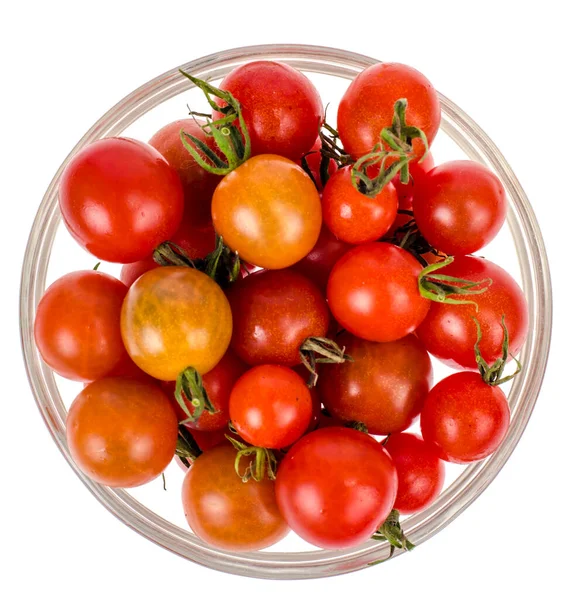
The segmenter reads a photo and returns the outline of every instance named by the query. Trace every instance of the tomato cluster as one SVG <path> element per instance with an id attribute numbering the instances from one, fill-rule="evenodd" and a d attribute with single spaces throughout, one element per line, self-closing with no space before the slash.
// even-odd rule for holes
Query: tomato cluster
<path id="1" fill-rule="evenodd" d="M 337 130 L 326 123 L 319 93 L 304 75 L 286 64 L 260 60 L 235 68 L 218 87 L 183 73 L 205 93 L 213 114 L 195 113 L 165 126 L 146 143 L 121 137 L 103 139 L 84 148 L 69 161 L 59 185 L 60 208 L 65 225 L 79 244 L 98 259 L 123 264 L 120 280 L 94 269 L 69 274 L 50 285 L 38 306 L 34 332 L 39 352 L 54 372 L 85 385 L 70 407 L 67 422 L 68 449 L 81 470 L 100 484 L 122 487 L 140 486 L 161 474 L 174 456 L 187 469 L 182 490 L 184 512 L 192 530 L 206 542 L 228 550 L 258 550 L 274 544 L 291 530 L 320 548 L 343 549 L 372 538 L 389 540 L 392 548 L 412 548 L 399 526 L 399 515 L 423 510 L 441 494 L 445 461 L 464 463 L 479 460 L 494 452 L 507 434 L 511 414 L 502 388 L 507 360 L 520 351 L 528 330 L 527 304 L 518 285 L 501 267 L 473 254 L 495 238 L 506 217 L 506 196 L 502 184 L 488 168 L 468 160 L 435 165 L 429 150 L 440 127 L 440 104 L 434 86 L 417 70 L 397 63 L 374 65 L 355 77 L 338 107 Z M 434 386 L 431 355 L 459 370 Z"/>

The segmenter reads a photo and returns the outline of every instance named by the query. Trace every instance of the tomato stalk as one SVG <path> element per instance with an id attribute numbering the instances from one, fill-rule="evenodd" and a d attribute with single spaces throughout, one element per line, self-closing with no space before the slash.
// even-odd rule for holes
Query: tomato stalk
<path id="1" fill-rule="evenodd" d="M 477 331 L 477 340 L 474 346 L 476 361 L 478 365 L 480 374 L 485 383 L 492 386 L 498 386 L 514 378 L 521 370 L 522 366 L 516 357 L 512 357 L 516 364 L 516 370 L 510 375 L 502 377 L 508 359 L 509 351 L 509 333 L 505 321 L 505 317 L 503 314 L 501 322 L 503 330 L 502 357 L 499 358 L 490 366 L 482 356 L 479 346 L 482 336 L 480 324 L 476 317 L 472 317 L 476 325 Z"/>
<path id="2" fill-rule="evenodd" d="M 372 539 L 380 541 L 388 541 L 390 544 L 390 553 L 386 560 L 390 559 L 393 555 L 396 549 L 406 550 L 410 551 L 414 549 L 415 545 L 409 541 L 405 535 L 401 526 L 399 512 L 394 508 L 385 521 L 373 535 Z M 385 561 L 377 561 L 370 565 L 381 563 Z"/>
<path id="3" fill-rule="evenodd" d="M 340 346 L 334 341 L 328 338 L 318 337 L 309 337 L 302 344 L 299 352 L 302 363 L 310 373 L 310 377 L 307 385 L 311 388 L 316 385 L 318 378 L 318 374 L 316 370 L 316 364 L 341 364 L 347 361 L 353 361 L 353 358 L 345 353 L 345 348 Z"/>
<path id="4" fill-rule="evenodd" d="M 368 428 L 365 423 L 364 423 L 360 421 L 349 421 L 344 424 L 344 428 L 345 427 L 368 434 L 369 433 Z"/>
<path id="5" fill-rule="evenodd" d="M 191 461 L 199 457 L 202 453 L 198 445 L 189 431 L 184 425 L 179 425 L 178 436 L 175 455 L 181 459 L 183 463 L 189 466 Z"/>
<path id="6" fill-rule="evenodd" d="M 191 367 L 187 367 L 178 376 L 176 382 L 175 397 L 179 405 L 188 417 L 180 423 L 184 424 L 197 421 L 205 410 L 211 414 L 215 414 L 217 411 L 211 402 L 203 385 L 201 376 L 195 368 Z M 191 413 L 186 400 L 195 408 Z"/>
<path id="7" fill-rule="evenodd" d="M 261 481 L 266 476 L 272 481 L 276 479 L 277 459 L 273 451 L 267 448 L 253 446 L 249 446 L 238 440 L 231 437 L 226 434 L 225 436 L 238 452 L 235 461 L 235 471 L 244 483 L 250 480 Z M 255 455 L 250 462 L 244 473 L 241 473 L 240 464 L 243 457 Z"/>
<path id="8" fill-rule="evenodd" d="M 427 267 L 429 263 L 421 255 L 430 253 L 444 260 L 447 256 L 434 248 L 424 237 L 418 228 L 414 219 L 412 218 L 392 233 L 391 237 L 385 237 L 384 240 L 408 251 L 420 262 L 423 267 Z M 413 212 L 406 210 L 399 210 L 398 213 L 413 217 Z"/>

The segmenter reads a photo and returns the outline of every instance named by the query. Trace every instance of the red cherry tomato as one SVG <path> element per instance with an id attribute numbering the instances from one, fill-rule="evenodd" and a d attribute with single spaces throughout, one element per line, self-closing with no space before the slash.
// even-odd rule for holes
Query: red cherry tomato
<path id="1" fill-rule="evenodd" d="M 67 415 L 66 430 L 68 446 L 73 459 L 83 472 L 97 482 L 113 487 L 132 487 L 144 484 L 160 475 L 168 465 L 175 453 L 178 433 L 178 424 L 176 416 L 167 397 L 157 385 L 126 378 L 105 378 L 90 384 L 76 397 Z"/>
<path id="2" fill-rule="evenodd" d="M 339 105 L 337 118 L 338 130 L 345 150 L 356 159 L 368 154 L 380 140 L 380 134 L 383 128 L 392 126 L 394 111 L 394 105 L 396 101 L 403 98 L 407 99 L 406 124 L 420 128 L 425 134 L 430 145 L 433 141 L 440 126 L 441 112 L 438 96 L 430 81 L 417 70 L 399 63 L 380 63 L 367 68 L 355 78 L 346 91 Z M 415 139 L 413 145 L 416 156 L 420 157 L 424 154 L 425 148 L 420 139 Z"/>
<path id="3" fill-rule="evenodd" d="M 320 151 L 322 144 L 320 138 L 317 138 L 309 153 L 305 154 L 301 159 L 301 163 L 306 163 L 308 170 L 312 175 L 313 180 L 318 190 L 322 191 L 324 187 L 322 180 L 321 167 L 322 156 Z M 330 178 L 338 169 L 338 165 L 334 159 L 329 159 L 327 173 Z"/>
<path id="4" fill-rule="evenodd" d="M 280 464 L 276 480 L 276 496 L 281 513 L 288 524 L 298 535 L 311 544 L 326 549 L 342 549 L 352 547 L 368 540 L 390 513 L 396 496 L 398 482 L 396 472 L 391 459 L 381 445 L 368 435 L 355 430 L 339 427 L 328 427 L 308 434 L 292 447 Z"/>
<path id="5" fill-rule="evenodd" d="M 230 398 L 230 417 L 235 429 L 243 439 L 251 445 L 276 449 L 288 447 L 295 442 L 306 432 L 312 417 L 312 401 L 310 393 L 301 377 L 289 368 L 276 365 L 261 365 L 246 372 L 234 385 Z"/>
<path id="6" fill-rule="evenodd" d="M 338 239 L 350 244 L 358 244 L 375 241 L 382 237 L 390 228 L 396 217 L 398 206 L 398 201 L 396 189 L 392 183 L 388 183 L 383 190 L 373 197 L 363 194 L 354 187 L 351 166 L 342 168 L 330 178 L 324 190 L 322 198 L 323 219 L 326 225 Z"/>
<path id="7" fill-rule="evenodd" d="M 499 387 L 486 384 L 478 373 L 460 372 L 449 376 L 436 384 L 427 396 L 421 415 L 421 426 L 423 439 L 433 445 L 438 456 L 447 461 L 458 463 L 467 463 L 482 459 L 493 453 L 498 447 L 508 431 L 510 419 L 510 410 L 504 393 Z"/>
<path id="8" fill-rule="evenodd" d="M 105 261 L 123 263 L 135 262 L 149 256 L 157 245 L 170 238 L 177 229 L 182 219 L 184 206 L 182 186 L 177 174 L 157 150 L 144 143 L 126 138 L 105 138 L 92 143 L 73 156 L 62 174 L 59 192 L 60 207 L 64 223 L 75 240 L 90 253 Z"/>
<path id="9" fill-rule="evenodd" d="M 408 184 L 403 184 L 400 180 L 400 173 L 393 178 L 392 182 L 397 191 L 398 199 L 398 208 L 404 210 L 412 210 L 412 203 L 414 192 L 420 188 L 424 175 L 434 167 L 434 158 L 429 151 L 423 160 L 409 162 L 409 172 L 410 176 Z"/>
<path id="10" fill-rule="evenodd" d="M 228 293 L 234 323 L 231 346 L 241 359 L 251 365 L 272 363 L 295 367 L 300 361 L 299 351 L 302 344 L 308 337 L 325 337 L 330 323 L 330 318 L 327 304 L 318 288 L 304 276 L 291 270 L 255 272 L 234 285 Z"/>
<path id="11" fill-rule="evenodd" d="M 422 267 L 415 258 L 406 251 L 389 243 L 375 242 L 355 247 L 345 254 L 335 265 L 330 276 L 327 289 L 328 303 L 333 315 L 342 326 L 355 335 L 368 340 L 384 342 L 397 340 L 413 332 L 424 319 L 429 309 L 430 301 L 419 294 L 418 277 Z"/>
<path id="12" fill-rule="evenodd" d="M 313 431 L 318 427 L 320 420 L 322 406 L 317 386 L 308 389 L 309 390 L 312 402 L 312 414 L 306 433 Z M 292 368 L 298 374 L 307 386 L 310 374 L 310 372 L 301 364 Z"/>
<path id="13" fill-rule="evenodd" d="M 34 327 L 35 342 L 42 357 L 49 367 L 62 376 L 77 381 L 92 381 L 104 377 L 110 373 L 125 360 L 129 360 L 120 335 L 120 317 L 122 304 L 128 290 L 125 285 L 113 277 L 101 272 L 90 270 L 70 273 L 60 278 L 47 289 L 38 305 Z"/>
<path id="14" fill-rule="evenodd" d="M 482 165 L 471 161 L 461 160 L 444 163 L 434 168 L 423 177 L 413 202 L 414 217 L 419 229 L 429 243 L 438 250 L 450 255 L 461 255 L 470 254 L 482 248 L 494 238 L 501 228 L 505 220 L 507 207 L 506 195 L 503 187 L 497 176 L 490 170 Z"/>
<path id="15" fill-rule="evenodd" d="M 413 334 L 396 341 L 384 343 L 365 341 L 346 332 L 337 337 L 339 345 L 343 346 L 353 360 L 339 365 L 321 365 L 318 387 L 324 405 L 332 415 L 344 421 L 359 421 L 365 424 L 371 434 L 382 435 L 402 431 L 409 427 L 419 413 L 432 383 L 432 366 L 429 356 L 421 342 Z"/>
<path id="16" fill-rule="evenodd" d="M 211 224 L 211 201 L 213 193 L 221 178 L 208 172 L 199 165 L 190 154 L 181 141 L 180 134 L 181 130 L 199 139 L 208 145 L 213 150 L 217 150 L 213 137 L 207 136 L 201 127 L 202 122 L 191 118 L 178 120 L 167 125 L 154 134 L 148 143 L 158 150 L 179 175 L 183 187 L 185 210 L 191 226 L 206 226 Z"/>
<path id="17" fill-rule="evenodd" d="M 402 514 L 413 513 L 427 508 L 439 495 L 443 487 L 445 476 L 445 465 L 438 457 L 434 448 L 420 437 L 411 433 L 398 433 L 390 436 L 385 445 L 386 450 L 392 458 L 398 477 L 398 491 L 394 505 L 394 508 Z"/>
<path id="18" fill-rule="evenodd" d="M 298 161 L 300 157 L 311 149 L 318 135 L 324 112 L 320 96 L 311 81 L 300 72 L 285 64 L 271 61 L 254 61 L 236 68 L 223 79 L 220 88 L 229 92 L 240 102 L 244 119 L 250 136 L 252 156 L 264 154 L 275 154 Z M 221 113 L 215 112 L 214 119 L 221 118 Z M 224 101 L 216 100 L 222 106 Z"/>
<path id="19" fill-rule="evenodd" d="M 486 278 L 492 279 L 492 283 L 484 293 L 471 296 L 453 296 L 454 299 L 470 299 L 477 303 L 478 313 L 473 305 L 456 305 L 433 302 L 429 312 L 417 331 L 417 335 L 430 353 L 452 367 L 476 370 L 477 366 L 474 348 L 477 338 L 477 330 L 473 317 L 477 318 L 480 324 L 482 335 L 480 350 L 488 364 L 492 364 L 501 356 L 503 339 L 502 316 L 505 316 L 505 323 L 509 333 L 509 348 L 510 356 L 516 355 L 520 350 L 525 340 L 528 331 L 529 317 L 525 298 L 519 286 L 506 271 L 488 260 L 472 256 L 456 257 L 453 263 L 441 269 L 440 273 L 473 281 L 480 281 Z"/>

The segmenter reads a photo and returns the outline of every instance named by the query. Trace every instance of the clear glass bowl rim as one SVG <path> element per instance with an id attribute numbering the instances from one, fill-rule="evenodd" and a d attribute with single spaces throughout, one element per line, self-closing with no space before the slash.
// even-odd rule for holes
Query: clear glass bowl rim
<path id="1" fill-rule="evenodd" d="M 65 433 L 66 412 L 52 373 L 42 361 L 34 345 L 33 326 L 36 307 L 43 293 L 52 245 L 60 218 L 57 196 L 59 178 L 69 158 L 92 141 L 107 136 L 119 135 L 136 119 L 159 104 L 191 87 L 191 83 L 179 74 L 179 68 L 201 78 L 214 80 L 222 77 L 238 64 L 253 60 L 282 60 L 300 70 L 351 79 L 361 70 L 382 61 L 347 51 L 319 46 L 285 44 L 242 47 L 202 57 L 167 72 L 135 90 L 107 112 L 81 139 L 59 169 L 46 192 L 33 224 L 23 262 L 20 297 L 20 318 L 22 347 L 30 385 L 43 419 L 56 444 L 76 474 L 99 501 L 125 524 L 157 544 L 201 565 L 234 574 L 271 579 L 299 579 L 329 576 L 357 570 L 389 557 L 389 543 L 368 542 L 360 547 L 342 551 L 316 551 L 300 553 L 234 553 L 216 549 L 151 511 L 123 490 L 104 487 L 90 480 L 76 467 L 67 449 Z M 519 182 L 497 147 L 480 127 L 450 100 L 440 94 L 442 110 L 442 128 L 470 158 L 489 166 L 496 172 L 505 186 L 510 202 L 508 221 L 516 247 L 521 270 L 523 288 L 528 301 L 531 324 L 529 334 L 521 356 L 524 369 L 514 381 L 509 397 L 512 413 L 511 426 L 507 437 L 496 453 L 484 461 L 470 465 L 450 487 L 427 510 L 405 519 L 404 524 L 408 537 L 418 546 L 450 523 L 480 495 L 502 468 L 517 444 L 528 422 L 541 387 L 549 351 L 552 327 L 552 297 L 549 267 L 543 239 L 533 210 Z"/>

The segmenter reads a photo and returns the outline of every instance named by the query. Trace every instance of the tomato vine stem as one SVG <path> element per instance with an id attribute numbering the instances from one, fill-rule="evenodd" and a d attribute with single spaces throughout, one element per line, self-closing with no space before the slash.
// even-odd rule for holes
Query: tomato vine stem
<path id="1" fill-rule="evenodd" d="M 261 481 L 266 475 L 271 481 L 275 480 L 277 467 L 277 459 L 273 451 L 267 448 L 250 446 L 225 434 L 225 436 L 237 451 L 234 468 L 236 472 L 243 482 L 246 482 L 253 478 L 256 482 Z M 242 474 L 240 464 L 243 457 L 254 456 L 245 471 Z"/>
<path id="2" fill-rule="evenodd" d="M 391 558 L 396 549 L 400 549 L 410 551 L 414 549 L 415 545 L 409 541 L 405 535 L 401 526 L 399 512 L 394 508 L 384 522 L 373 535 L 372 539 L 380 541 L 388 541 L 390 544 L 390 553 L 388 557 L 381 561 L 376 561 L 370 565 L 383 562 Z"/>
<path id="3" fill-rule="evenodd" d="M 215 414 L 217 411 L 211 402 L 207 393 L 203 385 L 201 376 L 195 368 L 191 367 L 187 367 L 178 376 L 176 382 L 175 397 L 179 405 L 188 417 L 180 423 L 184 424 L 197 421 L 205 410 L 210 414 Z M 194 408 L 191 413 L 188 403 Z"/>
<path id="4" fill-rule="evenodd" d="M 353 358 L 345 353 L 345 347 L 341 347 L 334 341 L 328 338 L 318 337 L 309 337 L 303 343 L 300 348 L 300 358 L 302 363 L 310 373 L 310 377 L 307 385 L 311 388 L 316 385 L 318 378 L 318 374 L 316 368 L 316 364 L 341 364 L 347 361 L 353 361 Z"/>

